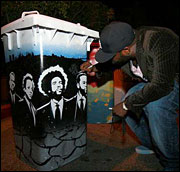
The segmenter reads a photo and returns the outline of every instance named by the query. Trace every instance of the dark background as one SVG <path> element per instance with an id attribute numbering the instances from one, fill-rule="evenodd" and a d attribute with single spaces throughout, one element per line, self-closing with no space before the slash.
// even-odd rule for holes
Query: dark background
<path id="1" fill-rule="evenodd" d="M 27 11 L 32 11 L 37 10 L 41 14 L 53 17 L 67 21 L 75 23 L 79 23 L 87 28 L 95 30 L 100 32 L 104 27 L 112 21 L 121 21 L 129 23 L 134 28 L 142 26 L 156 26 L 167 27 L 171 29 L 179 35 L 179 5 L 177 0 L 170 0 L 172 1 L 164 0 L 153 0 L 149 1 L 143 0 L 142 1 L 138 0 L 131 1 L 123 0 L 109 0 L 104 1 L 1 1 L 1 27 L 21 17 L 22 12 Z M 1 42 L 1 74 L 5 75 L 4 62 L 4 54 L 3 50 L 2 41 Z"/>
<path id="2" fill-rule="evenodd" d="M 79 23 L 91 29 L 95 30 L 100 31 L 111 21 L 116 20 L 127 22 L 135 28 L 144 25 L 159 26 L 168 27 L 172 29 L 179 34 L 179 5 L 177 0 L 143 0 L 135 0 L 131 1 L 123 0 L 106 0 L 104 1 L 1 1 L 1 27 L 21 17 L 22 12 L 27 11 L 32 11 L 37 10 L 41 14 L 46 15 L 60 19 L 75 23 Z"/>
<path id="3" fill-rule="evenodd" d="M 143 25 L 152 26 L 156 26 L 167 27 L 173 30 L 174 31 L 179 35 L 179 2 L 175 0 L 170 0 L 172 1 L 166 0 L 167 1 L 159 0 L 152 0 L 148 1 L 144 0 L 126 1 L 121 1 L 115 0 L 117 1 L 102 1 L 102 3 L 107 5 L 109 7 L 114 9 L 115 15 L 115 20 L 118 20 L 127 22 L 133 26 L 135 28 L 136 28 Z"/>

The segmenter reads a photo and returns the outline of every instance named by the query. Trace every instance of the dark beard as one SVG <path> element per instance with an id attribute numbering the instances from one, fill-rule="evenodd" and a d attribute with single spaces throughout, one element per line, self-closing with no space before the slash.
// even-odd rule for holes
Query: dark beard
<path id="1" fill-rule="evenodd" d="M 28 97 L 29 96 L 25 94 L 25 96 L 29 102 L 30 100 L 31 102 L 32 96 L 31 99 Z"/>
<path id="2" fill-rule="evenodd" d="M 86 98 L 87 94 L 86 92 L 85 94 L 85 91 L 81 89 L 79 90 L 83 97 L 84 95 Z"/>
<path id="3" fill-rule="evenodd" d="M 12 95 L 15 94 L 15 88 L 14 90 L 10 90 Z"/>
<path id="4" fill-rule="evenodd" d="M 54 93 L 51 93 L 50 98 L 52 99 L 56 99 L 54 100 L 60 101 L 62 97 L 62 93 L 61 95 L 57 95 L 54 91 Z"/>
<path id="5" fill-rule="evenodd" d="M 113 61 L 112 59 L 112 64 L 116 66 L 122 66 L 129 62 L 129 60 L 133 59 L 135 57 L 129 56 L 121 56 L 122 57 L 117 60 L 118 61 Z"/>

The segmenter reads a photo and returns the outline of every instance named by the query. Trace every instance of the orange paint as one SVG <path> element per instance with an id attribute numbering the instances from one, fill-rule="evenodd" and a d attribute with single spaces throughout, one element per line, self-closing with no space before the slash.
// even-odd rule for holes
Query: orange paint
<path id="1" fill-rule="evenodd" d="M 104 97 L 108 97 L 112 96 L 108 93 L 104 95 L 106 96 Z"/>
<path id="2" fill-rule="evenodd" d="M 97 103 L 99 99 L 97 98 L 93 101 L 96 103 Z"/>

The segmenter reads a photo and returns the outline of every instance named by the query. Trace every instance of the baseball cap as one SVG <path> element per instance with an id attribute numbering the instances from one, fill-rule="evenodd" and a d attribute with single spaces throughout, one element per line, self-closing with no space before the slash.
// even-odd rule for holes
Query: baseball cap
<path id="1" fill-rule="evenodd" d="M 122 22 L 112 22 L 103 29 L 100 36 L 100 41 L 101 47 L 95 56 L 96 60 L 100 63 L 103 63 L 113 58 L 116 53 L 124 49 L 125 47 L 130 45 L 133 41 L 135 37 L 135 35 L 133 29 L 129 24 Z"/>

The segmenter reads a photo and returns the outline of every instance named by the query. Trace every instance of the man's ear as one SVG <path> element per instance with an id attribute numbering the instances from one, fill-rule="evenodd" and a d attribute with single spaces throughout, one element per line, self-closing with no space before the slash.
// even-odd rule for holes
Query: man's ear
<path id="1" fill-rule="evenodd" d="M 77 87 L 79 90 L 80 86 L 79 83 L 77 83 Z"/>

